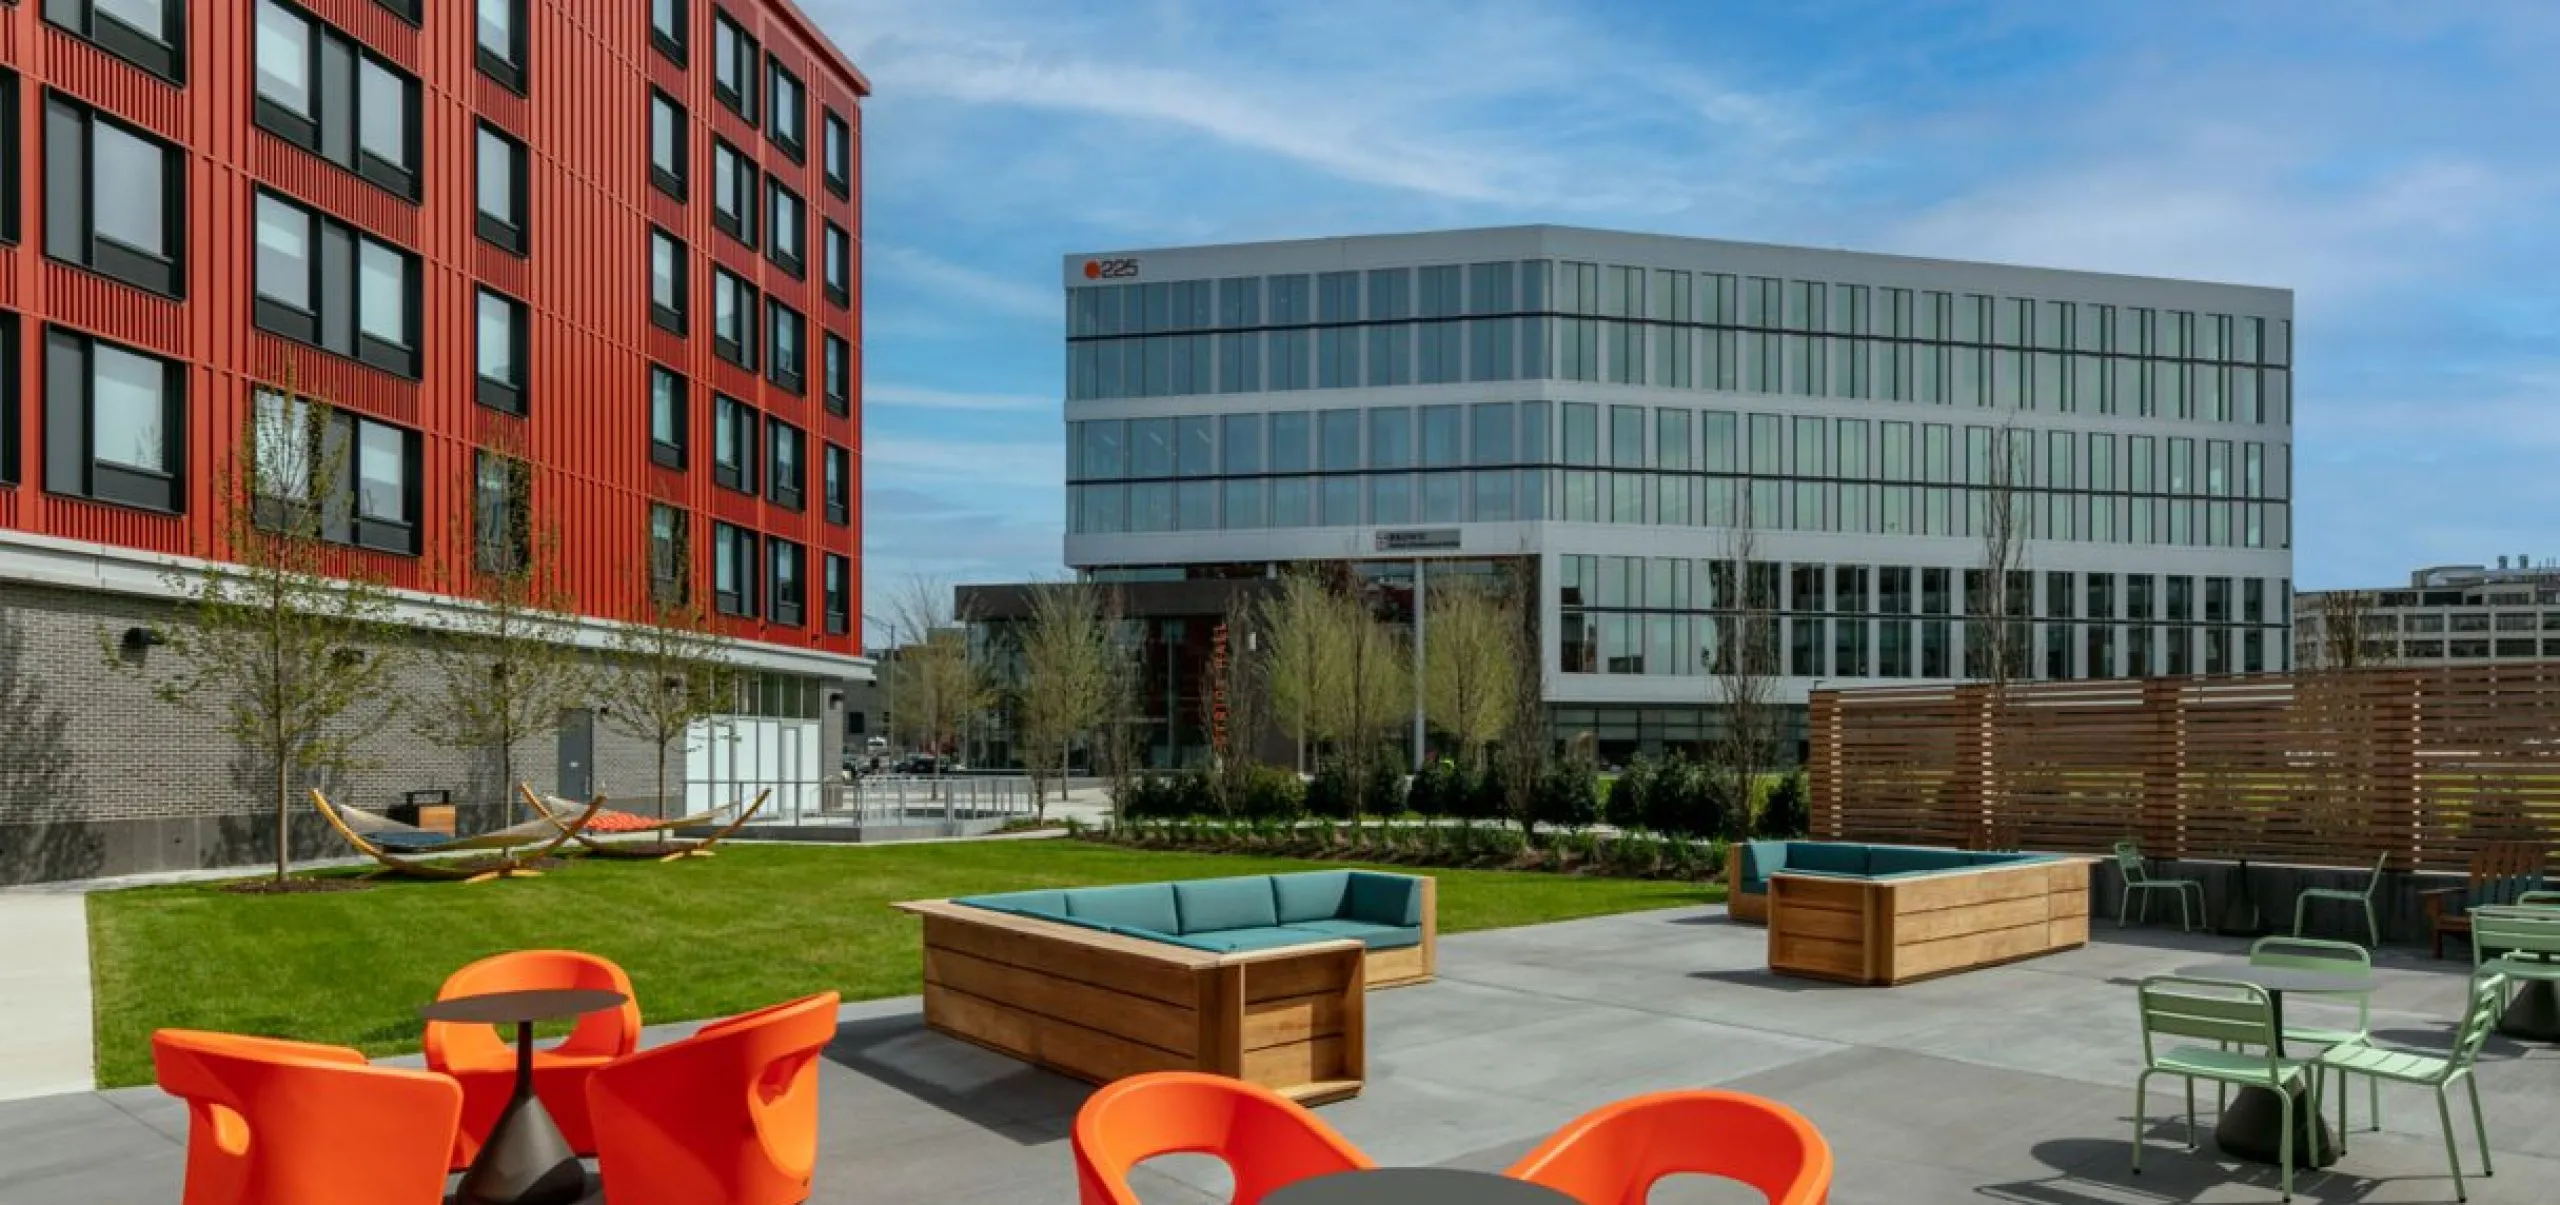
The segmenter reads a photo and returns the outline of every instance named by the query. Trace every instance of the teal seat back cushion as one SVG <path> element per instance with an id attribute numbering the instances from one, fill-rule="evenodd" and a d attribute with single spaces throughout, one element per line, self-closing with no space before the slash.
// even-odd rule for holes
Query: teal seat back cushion
<path id="1" fill-rule="evenodd" d="M 1270 876 L 1253 876 L 1175 882 L 1172 887 L 1181 934 L 1189 935 L 1226 930 L 1269 928 L 1279 923 Z"/>
<path id="2" fill-rule="evenodd" d="M 1741 891 L 1746 894 L 1766 894 L 1768 875 L 1787 867 L 1787 841 L 1753 840 L 1744 843 L 1741 849 Z"/>
<path id="3" fill-rule="evenodd" d="M 1345 871 L 1325 871 L 1269 876 L 1270 889 L 1276 906 L 1278 923 L 1283 925 L 1310 920 L 1335 918 L 1343 912 L 1352 873 Z"/>
<path id="4" fill-rule="evenodd" d="M 1865 875 L 1869 873 L 1870 847 L 1858 844 L 1814 842 L 1789 842 L 1787 850 L 1787 868 L 1850 875 Z"/>
<path id="5" fill-rule="evenodd" d="M 1062 890 L 1031 890 L 960 898 L 955 903 L 1014 914 L 1063 919 L 1067 914 L 1065 900 L 1066 892 Z"/>
<path id="6" fill-rule="evenodd" d="M 1420 924 L 1420 880 L 1412 876 L 1360 871 L 1350 873 L 1346 913 L 1341 918 L 1381 924 L 1410 926 Z"/>
<path id="7" fill-rule="evenodd" d="M 1970 854 L 1963 851 L 1919 847 L 1877 846 L 1870 849 L 1866 873 L 1879 876 L 1891 874 L 1935 872 L 1968 868 L 1974 865 Z"/>
<path id="8" fill-rule="evenodd" d="M 1075 889 L 1065 893 L 1067 916 L 1079 921 L 1104 926 L 1143 929 L 1164 934 L 1177 934 L 1180 929 L 1173 887 L 1165 883 Z"/>

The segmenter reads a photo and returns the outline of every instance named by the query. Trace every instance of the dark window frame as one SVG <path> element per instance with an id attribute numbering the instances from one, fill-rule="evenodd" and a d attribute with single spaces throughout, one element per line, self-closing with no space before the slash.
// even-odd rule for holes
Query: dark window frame
<path id="1" fill-rule="evenodd" d="M 0 311 L 0 488 L 15 487 L 24 477 L 21 469 L 23 417 L 20 339 L 21 326 L 19 316 L 11 312 Z"/>
<path id="2" fill-rule="evenodd" d="M 828 301 L 840 308 L 851 308 L 851 268 L 853 256 L 850 232 L 832 221 L 822 219 L 822 289 Z"/>
<path id="3" fill-rule="evenodd" d="M 806 371 L 809 325 L 807 316 L 778 297 L 768 294 L 765 299 L 764 332 L 766 359 L 766 379 L 795 396 L 805 396 L 807 388 Z M 789 317 L 788 327 L 795 333 L 788 357 L 779 343 L 781 331 L 785 328 L 784 315 Z"/>
<path id="4" fill-rule="evenodd" d="M 524 301 L 481 283 L 475 289 L 472 319 L 475 375 L 475 399 L 479 405 L 505 413 L 521 416 L 527 415 L 530 371 L 530 309 Z M 510 365 L 517 379 L 511 383 L 488 377 L 482 369 L 480 307 L 482 297 L 495 298 L 507 304 L 510 317 L 509 342 Z"/>
<path id="5" fill-rule="evenodd" d="M 841 526 L 849 525 L 851 520 L 851 449 L 829 442 L 823 448 L 822 480 L 824 516 L 827 522 Z"/>
<path id="6" fill-rule="evenodd" d="M 766 75 L 764 93 L 766 131 L 771 142 L 796 164 L 805 164 L 807 153 L 807 113 L 809 101 L 806 85 L 798 75 L 785 66 L 780 57 L 768 51 L 765 56 Z M 788 82 L 793 99 L 787 110 L 791 129 L 784 131 L 786 108 L 779 101 L 781 90 L 776 84 Z"/>
<path id="7" fill-rule="evenodd" d="M 188 43 L 188 0 L 172 0 L 165 10 L 167 26 L 158 36 L 135 28 L 111 14 L 96 12 L 93 0 L 44 0 L 43 15 L 46 22 L 168 83 L 184 88 L 186 81 L 184 69 Z"/>
<path id="8" fill-rule="evenodd" d="M 756 286 L 745 278 L 715 264 L 713 286 L 713 352 L 719 359 L 751 373 L 757 371 L 761 351 L 762 297 Z M 719 299 L 728 286 L 734 286 L 738 299 L 733 311 L 739 315 L 745 327 L 735 338 L 721 327 L 719 319 Z"/>
<path id="9" fill-rule="evenodd" d="M 786 184 L 778 174 L 766 173 L 762 201 L 765 207 L 763 232 L 767 258 L 793 280 L 806 280 L 806 238 L 809 210 L 806 199 Z M 784 226 L 777 211 L 786 197 L 796 217 L 789 225 L 793 246 L 787 251 L 781 236 Z"/>
<path id="10" fill-rule="evenodd" d="M 824 186 L 840 199 L 850 199 L 852 187 L 852 155 L 850 123 L 831 107 L 822 107 L 822 174 Z"/>
<path id="11" fill-rule="evenodd" d="M 525 0 L 504 0 L 511 8 L 508 35 L 510 45 L 503 55 L 481 42 L 478 35 L 478 0 L 474 0 L 470 18 L 474 27 L 474 62 L 480 73 L 520 96 L 526 95 L 529 52 L 528 6 Z"/>
<path id="12" fill-rule="evenodd" d="M 679 99 L 653 86 L 650 90 L 652 131 L 650 175 L 652 185 L 662 192 L 681 202 L 688 198 L 690 157 L 689 150 L 691 128 L 690 115 Z M 675 160 L 671 171 L 657 162 L 655 156 L 655 124 L 661 103 L 673 113 L 677 125 L 676 136 L 673 141 Z"/>
<path id="13" fill-rule="evenodd" d="M 714 435 L 713 478 L 715 485 L 752 496 L 756 495 L 764 446 L 759 412 L 743 401 L 715 392 L 713 408 Z M 736 463 L 725 463 L 720 456 L 720 437 L 725 427 L 730 437 L 730 446 L 738 451 Z"/>
<path id="14" fill-rule="evenodd" d="M 650 437 L 652 462 L 664 467 L 681 470 L 687 467 L 690 443 L 690 383 L 679 373 L 653 362 L 650 366 Z M 660 439 L 658 419 L 661 382 L 673 382 L 674 420 L 672 424 L 673 443 Z"/>
<path id="15" fill-rule="evenodd" d="M 806 510 L 807 434 L 793 424 L 768 416 L 764 422 L 765 498 L 774 505 L 796 512 Z M 787 444 L 791 450 L 792 465 L 783 464 L 783 449 Z"/>
<path id="16" fill-rule="evenodd" d="M 15 244 L 21 242 L 21 183 L 24 177 L 23 148 L 20 117 L 21 77 L 15 70 L 0 67 L 0 243 Z"/>
<path id="17" fill-rule="evenodd" d="M 375 0 L 378 4 L 413 27 L 423 26 L 423 0 Z"/>
<path id="18" fill-rule="evenodd" d="M 651 9 L 650 40 L 659 53 L 680 67 L 687 65 L 689 49 L 689 13 L 688 0 L 669 0 L 672 6 L 675 28 L 670 32 L 658 24 L 654 2 Z"/>
<path id="19" fill-rule="evenodd" d="M 529 145 L 483 117 L 475 123 L 473 195 L 476 237 L 522 259 L 529 256 L 529 175 L 531 164 Z M 506 148 L 509 160 L 508 203 L 513 212 L 510 218 L 491 214 L 481 206 L 480 175 L 486 169 L 483 157 L 483 137 L 493 137 Z"/>
<path id="20" fill-rule="evenodd" d="M 486 574 L 511 574 L 522 570 L 530 564 L 532 526 L 532 467 L 528 461 L 485 449 L 475 449 L 472 484 L 472 536 L 474 569 Z M 493 537 L 489 530 L 492 511 L 491 499 L 485 492 L 488 465 L 497 461 L 505 475 L 503 493 L 499 498 L 505 530 Z"/>
<path id="21" fill-rule="evenodd" d="M 760 125 L 758 109 L 762 47 L 744 25 L 715 4 L 713 11 L 714 29 L 714 63 L 713 96 L 752 126 Z M 725 63 L 718 47 L 724 28 L 732 37 L 732 55 Z M 720 80 L 722 67 L 731 65 L 737 66 L 738 84 L 733 88 Z"/>
<path id="22" fill-rule="evenodd" d="M 850 630 L 851 559 L 839 553 L 824 553 L 822 563 L 822 583 L 825 632 L 830 635 L 844 635 Z"/>
<path id="23" fill-rule="evenodd" d="M 680 237 L 654 224 L 649 227 L 649 258 L 651 285 L 649 308 L 651 323 L 678 336 L 687 335 L 689 327 L 689 249 Z M 670 308 L 661 304 L 656 293 L 656 255 L 661 241 L 674 249 L 674 306 Z"/>
<path id="24" fill-rule="evenodd" d="M 317 500 L 322 516 L 320 538 L 327 542 L 409 557 L 422 556 L 422 434 L 418 429 L 333 407 L 326 412 L 330 430 L 307 430 L 303 438 L 321 440 L 322 455 L 346 454 L 329 497 Z M 358 502 L 366 460 L 363 434 L 367 426 L 395 432 L 401 437 L 401 507 L 404 519 L 392 520 L 364 514 Z M 325 405 L 260 381 L 250 385 L 250 418 L 253 432 L 261 430 L 261 406 L 268 395 L 316 408 Z M 265 528 L 283 525 L 276 508 L 293 502 L 305 508 L 315 504 L 314 499 L 286 499 L 263 496 L 253 502 L 253 520 Z M 308 415 L 315 429 L 321 416 L 317 409 Z"/>
<path id="25" fill-rule="evenodd" d="M 412 380 L 422 376 L 422 270 L 420 256 L 278 191 L 261 187 L 251 190 L 249 245 L 252 249 L 251 289 L 253 326 L 328 353 Z M 260 294 L 255 254 L 259 197 L 272 198 L 300 214 L 304 221 L 307 268 L 306 297 L 318 300 L 307 309 Z M 402 327 L 406 346 L 387 344 L 363 329 L 361 249 L 368 241 L 401 257 L 404 266 Z M 327 278 L 331 256 L 325 240 L 345 239 L 346 280 L 342 290 L 332 290 Z M 318 304 L 341 291 L 349 310 L 343 325 L 349 339 L 344 347 L 329 342 L 338 323 Z"/>
<path id="26" fill-rule="evenodd" d="M 761 173 L 755 160 L 726 139 L 714 135 L 712 157 L 712 206 L 714 227 L 751 250 L 758 248 L 759 227 L 764 199 Z M 735 180 L 734 194 L 740 201 L 739 211 L 731 213 L 720 204 L 720 188 L 725 176 Z M 732 170 L 723 171 L 724 152 Z"/>
<path id="27" fill-rule="evenodd" d="M 263 130 L 402 199 L 416 203 L 420 196 L 420 173 L 415 165 L 422 161 L 421 80 L 292 0 L 257 0 L 274 6 L 306 24 L 308 49 L 304 68 L 314 95 L 315 116 L 298 113 L 257 90 L 254 50 L 251 77 L 253 123 Z M 407 86 L 403 117 L 403 150 L 409 165 L 389 163 L 363 147 L 363 72 L 367 63 L 386 72 Z M 331 104 L 332 94 L 323 61 L 331 41 L 347 56 L 350 66 L 342 104 Z M 331 145 L 343 141 L 346 158 L 332 154 Z M 334 131 L 344 123 L 343 139 Z"/>
<path id="28" fill-rule="evenodd" d="M 851 342 L 832 331 L 822 331 L 822 390 L 825 407 L 829 413 L 841 417 L 850 416 Z"/>
<path id="29" fill-rule="evenodd" d="M 184 149 L 66 93 L 48 90 L 45 100 L 44 127 L 45 252 L 49 258 L 172 300 L 185 300 L 187 259 L 187 156 Z M 136 248 L 98 232 L 96 225 L 94 150 L 100 122 L 162 152 L 161 235 L 167 253 L 159 254 Z M 56 111 L 77 127 L 76 145 L 67 147 L 56 136 Z M 60 155 L 77 156 L 69 165 L 57 162 Z M 65 239 L 77 241 L 74 248 L 60 245 Z"/>
<path id="30" fill-rule="evenodd" d="M 758 616 L 758 589 L 763 572 L 762 552 L 757 533 L 749 529 L 715 521 L 713 534 L 714 564 L 712 575 L 715 611 L 723 615 L 752 619 Z M 719 588 L 719 563 L 734 547 L 739 551 L 734 563 L 737 570 L 734 588 L 725 592 Z"/>
<path id="31" fill-rule="evenodd" d="M 168 514 L 184 513 L 187 483 L 187 366 L 133 346 L 62 326 L 47 326 L 45 344 L 46 445 L 44 452 L 44 488 L 49 493 Z M 154 471 L 99 461 L 95 453 L 96 383 L 96 349 L 102 345 L 161 366 L 161 456 L 166 470 Z"/>
<path id="32" fill-rule="evenodd" d="M 778 625 L 792 627 L 804 626 L 806 621 L 807 565 L 806 548 L 795 541 L 767 535 L 764 539 L 764 569 L 767 580 L 767 598 L 766 619 Z M 788 580 L 783 573 L 784 565 L 791 566 Z"/>
<path id="33" fill-rule="evenodd" d="M 690 512 L 669 503 L 653 500 L 650 505 L 650 587 L 652 600 L 662 605 L 683 606 L 691 599 L 690 544 Z M 656 518 L 661 512 L 673 518 L 671 535 L 672 557 L 664 553 L 659 539 Z"/>

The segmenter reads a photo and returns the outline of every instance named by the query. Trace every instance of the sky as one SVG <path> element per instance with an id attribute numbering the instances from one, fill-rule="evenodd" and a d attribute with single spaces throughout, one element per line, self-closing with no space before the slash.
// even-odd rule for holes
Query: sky
<path id="1" fill-rule="evenodd" d="M 1542 222 L 2256 284 L 2294 289 L 2297 314 L 2295 581 L 2302 588 L 2389 584 L 2421 565 L 2560 555 L 2560 221 L 2560 4 L 2111 0 L 1999 3 L 1660 0 L 799 0 L 874 83 L 864 114 L 866 575 L 873 598 L 918 575 L 957 583 L 1061 576 L 1062 256 L 1122 248 Z"/>

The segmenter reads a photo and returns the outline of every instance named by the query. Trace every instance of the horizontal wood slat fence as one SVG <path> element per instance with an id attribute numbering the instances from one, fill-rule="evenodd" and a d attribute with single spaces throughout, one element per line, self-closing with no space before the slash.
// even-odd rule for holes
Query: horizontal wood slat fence
<path id="1" fill-rule="evenodd" d="M 2462 872 L 2475 848 L 2490 841 L 2524 839 L 2546 844 L 2560 821 L 2560 661 L 2264 675 L 1898 687 L 1816 692 L 1811 701 L 1809 768 L 1815 833 L 1833 839 L 2102 854 L 2129 837 L 2152 856 L 2368 867 L 2387 850 L 2392 868 Z"/>

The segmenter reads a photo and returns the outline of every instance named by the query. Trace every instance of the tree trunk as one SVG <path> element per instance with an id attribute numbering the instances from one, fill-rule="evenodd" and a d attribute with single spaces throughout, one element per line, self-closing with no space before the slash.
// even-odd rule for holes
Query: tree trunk
<path id="1" fill-rule="evenodd" d="M 666 800 L 664 788 L 666 777 L 666 754 L 669 741 L 662 735 L 657 746 L 654 793 L 658 818 L 662 820 L 667 819 Z"/>
<path id="2" fill-rule="evenodd" d="M 277 751 L 274 788 L 277 825 L 275 881 L 281 885 L 288 877 L 289 855 L 290 789 L 287 751 L 280 746 Z"/>

